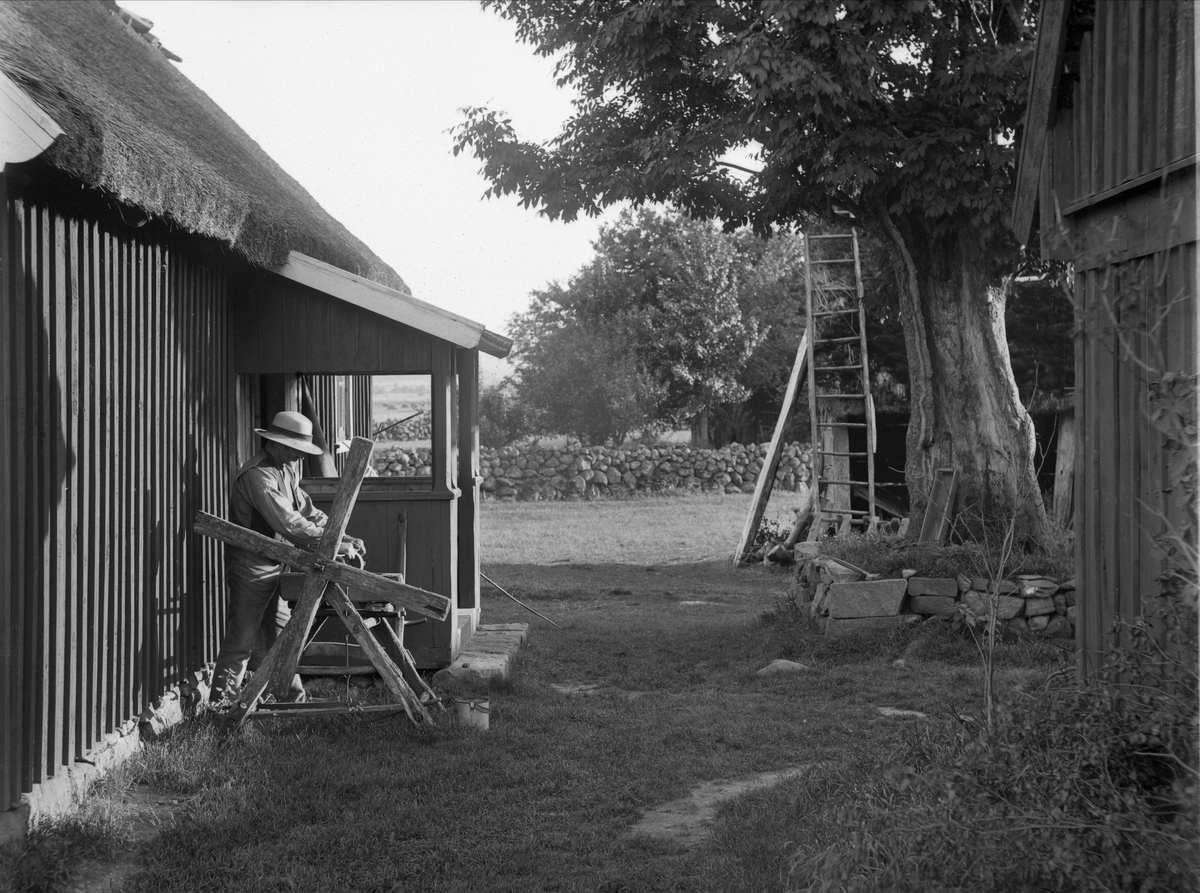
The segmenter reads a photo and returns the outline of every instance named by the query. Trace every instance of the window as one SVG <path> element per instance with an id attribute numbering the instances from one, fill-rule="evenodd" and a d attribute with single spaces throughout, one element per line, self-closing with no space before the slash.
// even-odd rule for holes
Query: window
<path id="1" fill-rule="evenodd" d="M 371 375 L 371 428 L 377 442 L 375 450 L 375 465 L 381 476 L 432 478 L 432 453 L 431 376 L 427 374 L 405 374 L 401 375 Z"/>

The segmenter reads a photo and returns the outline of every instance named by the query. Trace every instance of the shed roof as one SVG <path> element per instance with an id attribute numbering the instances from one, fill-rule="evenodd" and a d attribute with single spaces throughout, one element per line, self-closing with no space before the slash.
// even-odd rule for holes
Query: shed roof
<path id="1" fill-rule="evenodd" d="M 329 214 L 204 93 L 172 65 L 157 42 L 143 39 L 114 4 L 91 0 L 0 0 L 0 69 L 22 88 L 64 131 L 43 157 L 52 167 L 151 215 L 163 217 L 188 231 L 223 241 L 253 264 L 270 269 L 284 266 L 293 250 L 406 294 L 411 292 L 398 274 Z"/>
<path id="2" fill-rule="evenodd" d="M 481 324 L 403 293 L 296 252 L 292 252 L 286 264 L 275 272 L 281 276 L 383 317 L 429 334 L 460 347 L 477 349 L 499 358 L 507 357 L 513 341 L 489 331 Z"/>

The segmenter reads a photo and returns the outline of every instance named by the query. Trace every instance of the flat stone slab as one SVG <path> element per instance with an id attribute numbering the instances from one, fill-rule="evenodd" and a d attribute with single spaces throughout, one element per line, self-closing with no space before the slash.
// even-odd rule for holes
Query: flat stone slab
<path id="1" fill-rule="evenodd" d="M 832 637 L 868 633 L 878 631 L 890 631 L 904 628 L 910 620 L 921 619 L 915 615 L 896 615 L 888 617 L 840 618 L 831 618 L 826 625 L 825 636 Z"/>
<path id="2" fill-rule="evenodd" d="M 928 718 L 926 714 L 920 711 L 904 709 L 887 706 L 880 706 L 876 708 L 880 714 L 886 717 L 903 717 L 924 719 Z"/>
<path id="3" fill-rule="evenodd" d="M 957 599 L 951 596 L 927 595 L 910 595 L 909 606 L 914 613 L 924 615 L 947 616 L 953 614 L 954 609 Z"/>
<path id="4" fill-rule="evenodd" d="M 952 579 L 919 577 L 914 576 L 908 579 L 907 592 L 913 596 L 934 596 L 956 598 L 959 592 L 957 580 Z"/>
<path id="5" fill-rule="evenodd" d="M 599 694 L 606 690 L 604 686 L 598 683 L 550 683 L 551 688 L 561 694 L 569 696 L 590 696 Z"/>
<path id="6" fill-rule="evenodd" d="M 647 692 L 632 690 L 619 689 L 613 686 L 596 683 L 550 683 L 550 688 L 558 693 L 568 697 L 605 697 L 621 699 L 630 701 L 635 700 L 647 694 Z"/>
<path id="7" fill-rule="evenodd" d="M 807 665 L 784 659 L 777 659 L 756 671 L 756 676 L 765 676 L 804 672 L 810 669 Z"/>
<path id="8" fill-rule="evenodd" d="M 451 680 L 479 682 L 494 678 L 507 678 L 513 659 L 528 634 L 528 624 L 523 623 L 482 625 L 476 629 L 466 648 L 461 651 L 453 663 L 434 674 L 433 679 L 434 683 L 444 683 Z"/>
<path id="9" fill-rule="evenodd" d="M 1017 617 L 1026 607 L 1026 600 L 1016 596 L 1008 595 L 984 595 L 973 591 L 964 595 L 963 601 L 976 616 L 980 618 L 986 617 L 989 612 L 989 600 L 996 599 L 996 616 L 998 621 L 1006 621 Z"/>
<path id="10" fill-rule="evenodd" d="M 811 764 L 778 771 L 762 773 L 734 780 L 708 782 L 693 788 L 688 796 L 646 810 L 631 830 L 633 834 L 671 840 L 690 848 L 702 842 L 708 832 L 707 826 L 718 807 L 724 802 L 748 791 L 772 786 L 787 778 L 799 775 L 814 768 Z"/>
<path id="11" fill-rule="evenodd" d="M 1030 617 L 1040 615 L 1046 615 L 1055 613 L 1056 607 L 1052 598 L 1048 597 L 1032 597 L 1024 599 L 1024 604 L 1025 616 Z"/>
<path id="12" fill-rule="evenodd" d="M 835 583 L 830 586 L 828 603 L 829 617 L 834 618 L 861 618 L 893 616 L 899 614 L 907 591 L 908 581 L 893 579 L 886 580 Z"/>

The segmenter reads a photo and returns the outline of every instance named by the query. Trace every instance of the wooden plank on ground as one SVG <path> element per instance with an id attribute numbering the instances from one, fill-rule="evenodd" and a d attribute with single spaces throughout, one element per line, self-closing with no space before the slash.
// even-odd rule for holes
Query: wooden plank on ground
<path id="1" fill-rule="evenodd" d="M 935 476 L 935 480 L 927 507 L 919 536 L 918 542 L 936 543 L 940 544 L 944 542 L 949 530 L 958 483 L 958 469 L 939 469 Z"/>
<path id="2" fill-rule="evenodd" d="M 898 502 L 884 494 L 876 492 L 875 496 L 876 508 L 896 518 L 905 518 L 909 512 Z M 854 484 L 851 488 L 853 494 L 865 501 L 868 497 L 867 487 L 861 484 Z"/>
<path id="3" fill-rule="evenodd" d="M 1073 493 L 1074 489 L 1075 457 L 1075 417 L 1073 408 L 1060 413 L 1056 455 L 1053 502 L 1053 510 L 1056 523 L 1065 530 L 1071 525 L 1074 511 Z"/>
<path id="4" fill-rule="evenodd" d="M 802 377 L 808 359 L 811 328 L 806 328 L 798 349 L 771 442 L 759 473 L 750 510 L 733 556 L 733 563 L 735 568 L 752 544 L 765 512 L 781 457 L 783 437 L 792 416 Z"/>

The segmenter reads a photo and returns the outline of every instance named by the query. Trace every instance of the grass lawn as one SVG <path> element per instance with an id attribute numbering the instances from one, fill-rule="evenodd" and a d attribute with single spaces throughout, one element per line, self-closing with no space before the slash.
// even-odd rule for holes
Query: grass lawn
<path id="1" fill-rule="evenodd" d="M 88 855 L 92 872 L 116 865 L 121 889 L 132 891 L 756 891 L 784 890 L 806 879 L 787 876 L 794 853 L 821 847 L 840 833 L 833 815 L 924 723 L 948 721 L 949 711 L 977 706 L 981 678 L 969 644 L 946 634 L 826 641 L 781 607 L 791 573 L 762 567 L 732 570 L 729 559 L 750 497 L 684 496 L 602 503 L 485 504 L 483 521 L 484 573 L 564 627 L 556 630 L 485 585 L 484 622 L 530 622 L 530 637 L 511 679 L 492 685 L 489 732 L 460 728 L 446 714 L 431 728 L 415 728 L 401 717 L 255 721 L 239 733 L 224 737 L 206 716 L 179 728 L 167 742 L 147 748 L 133 765 L 102 785 L 101 796 L 79 821 L 38 831 L 24 854 L 5 863 L 18 889 L 64 889 L 75 854 Z M 716 812 L 707 838 L 694 847 L 630 832 L 644 810 L 684 796 L 697 784 L 804 766 L 797 776 L 729 801 Z M 1055 652 L 1017 645 L 1003 650 L 1002 684 L 1033 686 L 1056 666 Z M 176 802 L 152 835 L 134 833 L 127 804 L 149 798 Z M 754 671 L 780 656 L 809 665 L 801 674 L 760 677 Z M 883 717 L 880 706 L 924 711 L 930 720 Z M 556 686 L 594 685 L 589 694 L 567 694 Z"/>

